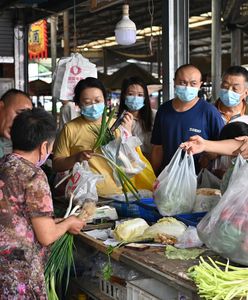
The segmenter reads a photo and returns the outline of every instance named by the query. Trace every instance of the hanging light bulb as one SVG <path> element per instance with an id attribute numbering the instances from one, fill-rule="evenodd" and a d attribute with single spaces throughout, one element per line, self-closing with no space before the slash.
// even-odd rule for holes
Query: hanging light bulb
<path id="1" fill-rule="evenodd" d="M 123 8 L 123 15 L 121 21 L 118 22 L 115 29 L 115 34 L 116 42 L 120 45 L 130 45 L 135 43 L 136 41 L 136 26 L 134 22 L 130 20 L 129 15 L 129 6 L 128 4 L 124 4 L 122 8 Z"/>

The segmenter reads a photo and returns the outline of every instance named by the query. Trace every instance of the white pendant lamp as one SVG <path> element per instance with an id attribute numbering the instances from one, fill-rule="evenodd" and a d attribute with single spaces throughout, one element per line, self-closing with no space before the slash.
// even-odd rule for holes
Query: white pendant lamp
<path id="1" fill-rule="evenodd" d="M 130 45 L 135 43 L 136 41 L 136 26 L 134 22 L 130 20 L 129 15 L 129 6 L 128 4 L 124 4 L 122 8 L 123 8 L 123 15 L 121 21 L 118 22 L 116 26 L 115 33 L 116 42 L 120 45 Z"/>

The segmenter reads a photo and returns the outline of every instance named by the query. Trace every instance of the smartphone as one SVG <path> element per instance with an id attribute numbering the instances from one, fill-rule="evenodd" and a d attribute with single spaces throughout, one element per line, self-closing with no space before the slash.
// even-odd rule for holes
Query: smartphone
<path id="1" fill-rule="evenodd" d="M 110 131 L 113 132 L 119 127 L 122 122 L 123 119 L 127 111 L 128 110 L 124 110 L 121 115 L 117 118 L 113 125 L 111 126 Z"/>

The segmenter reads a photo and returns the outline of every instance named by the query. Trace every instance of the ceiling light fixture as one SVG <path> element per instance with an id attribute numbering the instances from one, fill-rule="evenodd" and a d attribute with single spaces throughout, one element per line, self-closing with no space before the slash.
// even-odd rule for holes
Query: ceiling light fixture
<path id="1" fill-rule="evenodd" d="M 123 13 L 121 21 L 118 22 L 115 29 L 115 36 L 116 40 L 119 45 L 131 45 L 135 43 L 136 41 L 136 26 L 134 22 L 130 20 L 129 15 L 129 5 L 127 4 L 122 5 Z"/>

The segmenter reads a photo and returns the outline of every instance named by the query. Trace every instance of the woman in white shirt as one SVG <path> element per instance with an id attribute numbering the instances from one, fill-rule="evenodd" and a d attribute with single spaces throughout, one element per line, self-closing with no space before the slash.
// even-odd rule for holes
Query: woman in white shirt
<path id="1" fill-rule="evenodd" d="M 150 142 L 151 138 L 151 134 L 155 118 L 156 110 L 151 109 L 149 96 L 147 86 L 141 78 L 137 77 L 131 77 L 124 80 L 122 86 L 120 100 L 120 104 L 119 109 L 118 116 L 120 116 L 124 110 L 129 111 L 133 116 L 132 134 L 140 138 L 141 142 L 142 142 L 141 149 L 144 155 L 150 160 L 151 148 L 151 144 Z"/>

